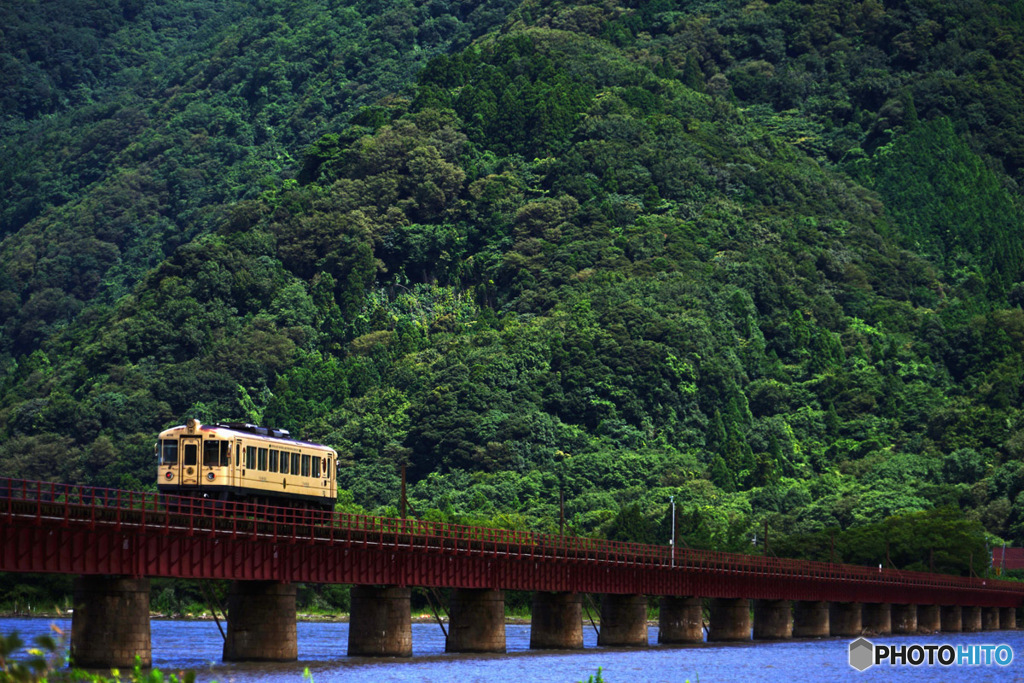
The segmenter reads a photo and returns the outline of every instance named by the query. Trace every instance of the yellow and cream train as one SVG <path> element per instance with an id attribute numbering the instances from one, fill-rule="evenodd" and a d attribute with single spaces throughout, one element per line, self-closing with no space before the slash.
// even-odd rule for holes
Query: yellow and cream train
<path id="1" fill-rule="evenodd" d="M 337 495 L 336 469 L 337 453 L 327 446 L 290 439 L 287 431 L 270 429 L 246 423 L 220 423 L 205 426 L 193 418 L 185 424 L 162 431 L 156 444 L 158 489 L 162 493 L 225 501 L 244 501 L 286 506 L 333 509 Z"/>

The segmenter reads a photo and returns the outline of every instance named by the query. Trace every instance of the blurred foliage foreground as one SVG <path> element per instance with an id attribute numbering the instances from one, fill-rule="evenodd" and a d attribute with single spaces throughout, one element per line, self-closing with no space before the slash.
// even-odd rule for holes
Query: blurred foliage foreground
<path id="1" fill-rule="evenodd" d="M 65 635 L 57 626 L 52 626 L 55 636 L 43 635 L 36 638 L 33 646 L 19 655 L 24 643 L 16 632 L 6 635 L 0 634 L 0 683 L 50 682 L 55 683 L 194 683 L 195 672 L 172 673 L 166 676 L 159 669 L 144 669 L 137 664 L 127 675 L 115 669 L 107 676 L 74 668 L 66 668 L 68 663 L 65 653 Z"/>

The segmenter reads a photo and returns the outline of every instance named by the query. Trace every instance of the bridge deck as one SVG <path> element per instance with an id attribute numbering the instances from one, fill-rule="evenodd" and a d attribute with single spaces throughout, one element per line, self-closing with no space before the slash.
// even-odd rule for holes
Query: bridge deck
<path id="1" fill-rule="evenodd" d="M 1024 604 L 1024 583 L 729 553 L 658 546 L 430 522 L 171 497 L 157 494 L 5 479 L 0 479 L 0 571 L 332 583 L 721 597 L 1015 607 Z"/>

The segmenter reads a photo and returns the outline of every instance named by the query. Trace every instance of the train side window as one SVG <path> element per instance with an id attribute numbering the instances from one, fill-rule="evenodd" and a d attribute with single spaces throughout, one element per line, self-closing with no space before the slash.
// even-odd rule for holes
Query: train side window
<path id="1" fill-rule="evenodd" d="M 161 450 L 160 456 L 161 454 L 160 462 L 164 465 L 176 465 L 178 461 L 178 444 L 177 440 L 161 440 L 160 444 Z"/>
<path id="2" fill-rule="evenodd" d="M 310 466 L 311 456 L 308 454 L 301 454 L 301 476 L 306 477 L 310 477 Z"/>
<path id="3" fill-rule="evenodd" d="M 255 469 L 256 465 L 256 446 L 246 446 L 246 463 L 245 465 L 246 469 Z"/>
<path id="4" fill-rule="evenodd" d="M 267 471 L 268 459 L 268 448 L 258 448 L 258 460 L 257 469 L 263 471 Z"/>
<path id="5" fill-rule="evenodd" d="M 229 466 L 230 462 L 230 445 L 231 445 L 229 441 L 221 441 L 220 462 L 220 467 L 225 467 Z"/>
<path id="6" fill-rule="evenodd" d="M 219 465 L 220 455 L 220 447 L 223 442 L 215 440 L 205 440 L 203 443 L 203 466 L 215 467 Z"/>
<path id="7" fill-rule="evenodd" d="M 283 474 L 289 474 L 289 453 L 286 451 L 281 451 L 280 456 L 279 471 Z"/>
<path id="8" fill-rule="evenodd" d="M 269 472 L 278 472 L 279 466 L 279 451 L 276 449 L 270 449 L 269 454 Z"/>
<path id="9" fill-rule="evenodd" d="M 297 476 L 299 475 L 300 465 L 300 454 L 292 452 L 291 455 L 291 474 Z"/>
<path id="10" fill-rule="evenodd" d="M 312 457 L 312 478 L 320 478 L 320 471 L 321 459 L 318 457 Z"/>

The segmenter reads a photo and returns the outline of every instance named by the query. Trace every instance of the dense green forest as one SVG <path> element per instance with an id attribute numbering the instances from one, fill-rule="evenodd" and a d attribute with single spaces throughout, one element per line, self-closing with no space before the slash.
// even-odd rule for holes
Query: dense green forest
<path id="1" fill-rule="evenodd" d="M 411 507 L 422 517 L 549 531 L 558 528 L 560 491 L 571 533 L 667 543 L 672 495 L 682 544 L 760 553 L 767 527 L 777 554 L 900 566 L 983 572 L 990 543 L 1024 543 L 1024 195 L 1024 2 L 974 0 L 588 1 L 350 0 L 41 0 L 0 9 L 0 192 L 0 475 L 133 488 L 154 488 L 153 440 L 160 429 L 186 419 L 241 419 L 282 427 L 340 450 L 340 509 L 396 514 L 400 465 L 409 466 Z"/>

